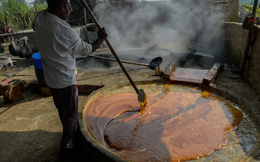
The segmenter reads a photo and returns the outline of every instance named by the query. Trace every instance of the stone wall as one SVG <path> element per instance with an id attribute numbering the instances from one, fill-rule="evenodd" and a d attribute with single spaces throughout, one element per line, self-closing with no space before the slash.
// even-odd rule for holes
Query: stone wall
<path id="1" fill-rule="evenodd" d="M 239 9 L 239 0 L 215 0 L 215 4 L 219 5 L 223 8 L 223 12 L 225 13 L 226 22 L 238 22 L 239 16 L 238 17 Z"/>
<path id="2" fill-rule="evenodd" d="M 257 88 L 260 93 L 260 29 L 258 29 L 256 43 L 255 41 L 254 47 L 252 53 L 252 59 L 249 63 L 249 67 L 248 74 L 249 78 L 248 78 L 250 83 L 256 88 Z"/>
<path id="3" fill-rule="evenodd" d="M 224 44 L 225 54 L 225 58 L 229 59 L 235 66 L 240 67 L 241 67 L 243 58 L 245 51 L 248 38 L 248 30 L 245 30 L 242 28 L 242 24 L 238 23 L 224 23 L 224 32 L 225 30 L 224 37 Z"/>
<path id="4" fill-rule="evenodd" d="M 224 45 L 225 53 L 225 57 L 235 65 L 240 68 L 241 68 L 246 48 L 248 37 L 248 30 L 243 29 L 241 23 L 233 23 L 229 22 L 231 23 L 224 23 L 225 34 Z M 248 80 L 250 84 L 260 92 L 260 81 L 259 83 L 260 77 L 260 29 L 258 29 L 257 33 L 257 37 L 256 41 L 252 50 L 252 58 L 248 65 L 247 75 L 246 79 Z"/>
<path id="5" fill-rule="evenodd" d="M 238 16 L 239 4 L 239 0 L 228 0 L 229 4 L 229 9 L 228 18 L 229 22 L 238 22 Z"/>

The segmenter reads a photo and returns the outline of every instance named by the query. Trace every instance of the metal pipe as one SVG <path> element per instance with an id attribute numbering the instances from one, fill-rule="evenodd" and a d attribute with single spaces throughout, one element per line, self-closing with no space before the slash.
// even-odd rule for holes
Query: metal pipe
<path id="1" fill-rule="evenodd" d="M 254 19 L 256 16 L 256 14 L 258 6 L 258 0 L 255 0 L 254 2 L 252 14 Z"/>
<path id="2" fill-rule="evenodd" d="M 33 34 L 36 32 L 32 30 L 27 30 L 29 31 L 21 31 L 13 33 L 10 33 L 0 34 L 0 37 L 11 36 L 18 35 L 29 34 Z M 88 23 L 90 24 L 86 24 L 86 28 L 87 27 L 95 24 L 93 23 Z"/>
<path id="3" fill-rule="evenodd" d="M 87 9 L 83 8 L 84 14 L 84 24 L 87 24 L 87 19 L 86 10 Z"/>
<path id="4" fill-rule="evenodd" d="M 91 55 L 88 55 L 88 57 L 90 57 L 104 60 L 116 62 L 118 61 L 115 59 L 114 59 L 103 57 Z M 122 63 L 124 63 L 136 65 L 145 66 L 150 66 L 148 64 L 140 63 L 133 62 L 129 61 L 121 60 Z"/>
<path id="5" fill-rule="evenodd" d="M 19 35 L 28 34 L 32 34 L 36 32 L 33 31 L 22 31 L 20 32 L 12 33 L 0 34 L 0 37 L 10 36 Z"/>

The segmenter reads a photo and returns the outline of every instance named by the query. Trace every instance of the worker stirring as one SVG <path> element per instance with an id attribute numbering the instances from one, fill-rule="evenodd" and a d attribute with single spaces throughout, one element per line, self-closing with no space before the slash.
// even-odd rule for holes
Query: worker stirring
<path id="1" fill-rule="evenodd" d="M 34 24 L 36 35 L 36 40 L 42 59 L 45 81 L 50 89 L 55 105 L 58 110 L 59 115 L 63 128 L 63 132 L 60 145 L 60 153 L 64 155 L 73 151 L 76 146 L 77 133 L 79 132 L 78 115 L 78 91 L 75 71 L 76 67 L 75 59 L 77 54 L 86 56 L 96 50 L 101 44 L 107 36 L 105 29 L 103 28 L 98 31 L 98 39 L 91 44 L 84 42 L 66 21 L 72 9 L 69 0 L 47 0 L 48 5 L 48 9 L 37 14 Z"/>

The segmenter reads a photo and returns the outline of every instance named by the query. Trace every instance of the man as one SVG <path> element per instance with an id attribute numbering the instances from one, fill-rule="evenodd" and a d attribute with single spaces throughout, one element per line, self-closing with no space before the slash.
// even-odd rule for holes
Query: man
<path id="1" fill-rule="evenodd" d="M 78 93 L 75 70 L 76 70 L 76 66 L 75 59 L 76 55 L 84 55 L 86 56 L 96 50 L 107 36 L 104 28 L 98 31 L 98 39 L 93 44 L 89 44 L 83 41 L 67 22 L 65 22 L 71 11 L 70 0 L 47 0 L 48 5 L 48 9 L 39 13 L 36 17 L 34 24 L 36 35 L 36 39 L 39 50 L 41 54 L 45 79 L 46 83 L 49 87 L 52 94 L 55 105 L 58 109 L 59 115 L 63 128 L 63 133 L 60 146 L 61 148 L 61 152 L 70 152 L 74 146 L 73 141 L 75 136 L 75 132 L 79 130 L 78 119 Z"/>

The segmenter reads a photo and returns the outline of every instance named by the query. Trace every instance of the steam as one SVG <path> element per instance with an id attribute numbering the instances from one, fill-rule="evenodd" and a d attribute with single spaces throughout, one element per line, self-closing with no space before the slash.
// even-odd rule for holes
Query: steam
<path id="1" fill-rule="evenodd" d="M 201 52 L 206 52 L 214 55 L 220 52 L 219 49 L 221 43 L 220 39 L 223 34 L 222 30 L 222 26 L 224 19 L 224 15 L 220 6 L 214 5 L 214 1 L 206 0 L 148 0 L 118 1 L 115 0 L 111 1 L 106 1 L 97 5 L 95 9 L 100 22 L 106 29 L 109 34 L 109 39 L 114 47 L 118 49 L 136 47 L 143 47 L 150 42 L 158 43 L 161 48 L 166 48 L 172 52 L 188 51 L 192 46 L 196 48 Z M 122 6 L 123 3 L 128 4 L 126 8 Z"/>

